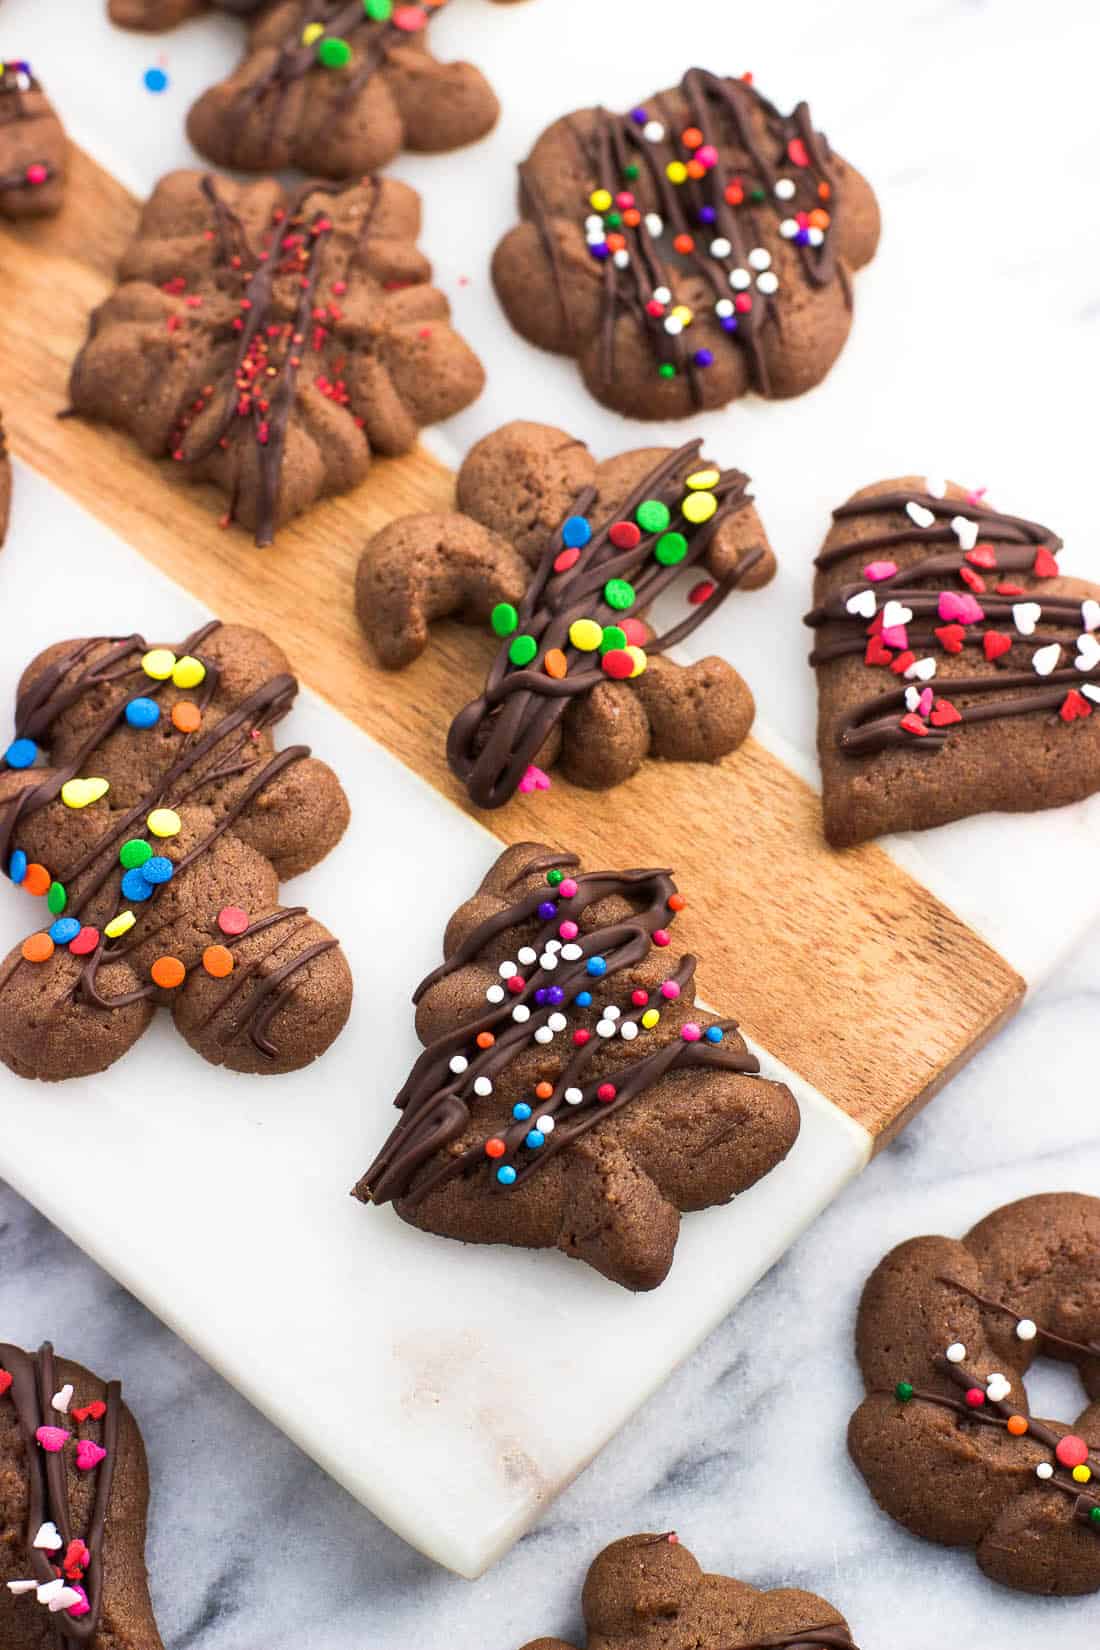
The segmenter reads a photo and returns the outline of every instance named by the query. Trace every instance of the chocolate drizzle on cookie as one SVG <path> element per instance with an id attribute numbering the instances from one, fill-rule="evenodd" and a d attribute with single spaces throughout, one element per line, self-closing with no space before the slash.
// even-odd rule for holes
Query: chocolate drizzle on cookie
<path id="1" fill-rule="evenodd" d="M 808 1627 L 770 1634 L 748 1641 L 739 1642 L 736 1646 L 727 1646 L 723 1650 L 819 1650 L 858 1650 L 845 1626 L 841 1624 L 829 1624 L 822 1626 Z"/>
<path id="2" fill-rule="evenodd" d="M 1040 581 L 1058 576 L 1059 538 L 1041 524 L 995 511 L 972 496 L 964 501 L 938 491 L 885 493 L 851 501 L 833 513 L 837 522 L 886 516 L 907 518 L 905 525 L 886 525 L 880 533 L 826 549 L 816 561 L 824 573 L 858 557 L 862 575 L 834 587 L 804 620 L 819 633 L 810 661 L 814 667 L 861 655 L 868 669 L 881 669 L 901 678 L 898 686 L 858 703 L 841 721 L 836 738 L 840 752 L 856 758 L 897 746 L 927 754 L 943 749 L 954 729 L 1008 717 L 1045 713 L 1066 725 L 1089 716 L 1100 700 L 1100 603 L 1053 595 L 1017 582 L 1017 575 Z M 944 676 L 942 695 L 933 686 L 940 656 L 979 653 L 987 667 L 984 674 Z M 929 552 L 899 568 L 894 554 L 925 546 Z"/>
<path id="3" fill-rule="evenodd" d="M 493 1192 L 524 1185 L 540 1169 L 609 1116 L 633 1103 L 669 1072 L 701 1066 L 757 1076 L 760 1067 L 753 1056 L 723 1047 L 724 1036 L 737 1030 L 728 1020 L 703 1029 L 691 1022 L 635 1059 L 609 1067 L 599 1059 L 602 1046 L 615 1040 L 644 1047 L 660 1019 L 659 1003 L 675 1001 L 693 977 L 697 959 L 686 955 L 657 991 L 632 990 L 622 1004 L 613 1000 L 612 981 L 670 942 L 667 927 L 683 903 L 668 870 L 639 870 L 571 875 L 579 863 L 573 854 L 538 855 L 519 870 L 509 887 L 537 875 L 543 882 L 476 927 L 414 993 L 417 1002 L 436 984 L 473 962 L 512 929 L 527 936 L 515 959 L 499 966 L 500 982 L 487 989 L 487 1010 L 475 1020 L 434 1040 L 419 1058 L 394 1104 L 403 1114 L 377 1158 L 355 1189 L 355 1197 L 378 1204 L 398 1199 L 413 1208 L 451 1180 L 489 1172 Z M 507 1079 L 513 1060 L 543 1046 L 557 1075 L 535 1084 L 533 1098 L 514 1103 L 510 1120 L 488 1139 L 455 1151 L 448 1150 L 467 1131 L 474 1109 Z M 612 896 L 638 907 L 629 918 L 584 930 L 584 913 Z M 581 1023 L 588 1008 L 596 1018 L 594 1030 Z"/>
<path id="4" fill-rule="evenodd" d="M 83 1533 L 74 1528 L 68 1489 L 68 1465 L 63 1452 L 72 1440 L 66 1421 L 68 1412 L 58 1412 L 52 1403 L 59 1384 L 53 1348 L 47 1342 L 33 1356 L 12 1345 L 0 1342 L 0 1373 L 11 1376 L 6 1399 L 0 1386 L 0 1402 L 13 1402 L 24 1444 L 28 1489 L 28 1518 L 26 1544 L 29 1573 L 26 1608 L 48 1607 L 61 1595 L 74 1594 L 67 1609 L 51 1609 L 50 1620 L 61 1646 L 89 1645 L 95 1640 L 102 1610 L 105 1556 L 104 1549 L 118 1449 L 122 1386 L 116 1381 L 107 1384 L 101 1417 L 101 1440 L 92 1469 L 97 1475 L 91 1518 Z M 51 1524 L 59 1540 L 56 1548 L 41 1544 L 52 1537 Z M 60 1438 L 40 1437 L 42 1429 L 56 1429 Z"/>
<path id="5" fill-rule="evenodd" d="M 42 88 L 25 60 L 5 60 L 0 65 L 0 139 L 7 126 L 32 118 L 32 111 L 27 108 L 24 98 L 27 92 L 42 93 Z M 0 174 L 0 194 L 15 190 L 38 189 L 55 175 L 53 169 L 44 156 L 8 173 Z"/>
<path id="6" fill-rule="evenodd" d="M 648 656 L 659 654 L 683 641 L 708 617 L 764 555 L 763 548 L 750 549 L 721 583 L 692 592 L 694 612 L 656 638 L 637 617 L 686 570 L 702 562 L 722 524 L 749 504 L 748 478 L 739 470 L 720 471 L 699 459 L 702 442 L 695 440 L 670 453 L 633 490 L 615 516 L 598 523 L 588 520 L 598 500 L 595 487 L 578 493 L 568 515 L 551 536 L 518 610 L 502 603 L 493 612 L 493 629 L 504 638 L 481 695 L 457 714 L 448 733 L 446 758 L 478 807 L 499 808 L 515 795 L 557 724 L 575 699 L 608 680 L 633 680 L 645 670 Z"/>

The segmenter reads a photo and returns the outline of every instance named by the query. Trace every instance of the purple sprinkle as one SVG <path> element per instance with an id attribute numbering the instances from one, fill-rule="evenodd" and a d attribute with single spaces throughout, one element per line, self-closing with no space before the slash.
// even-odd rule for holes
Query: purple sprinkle
<path id="1" fill-rule="evenodd" d="M 555 985 L 547 988 L 547 998 L 549 1002 L 556 1005 L 562 1003 L 565 997 L 565 991 L 559 986 Z"/>
<path id="2" fill-rule="evenodd" d="M 535 993 L 535 1001 L 537 1005 L 542 1006 L 548 1001 L 548 988 L 538 988 Z"/>
<path id="3" fill-rule="evenodd" d="M 647 111 L 643 108 L 639 106 L 634 108 L 631 112 L 631 117 L 636 124 L 641 125 L 645 125 L 648 121 L 649 117 Z"/>
<path id="4" fill-rule="evenodd" d="M 540 904 L 538 908 L 538 915 L 541 920 L 548 921 L 554 918 L 557 913 L 556 905 L 552 902 L 546 901 Z"/>
<path id="5" fill-rule="evenodd" d="M 700 222 L 707 224 L 711 224 L 716 221 L 717 215 L 715 208 L 709 205 L 705 205 L 698 211 L 698 218 Z"/>
<path id="6" fill-rule="evenodd" d="M 721 324 L 724 330 L 731 333 L 738 329 L 738 320 L 736 316 L 729 316 L 721 318 Z"/>
<path id="7" fill-rule="evenodd" d="M 609 257 L 610 249 L 606 243 L 589 244 L 589 251 L 592 256 L 600 261 Z"/>
<path id="8" fill-rule="evenodd" d="M 715 358 L 711 350 L 703 348 L 694 353 L 694 364 L 701 368 L 706 368 L 712 366 Z"/>
<path id="9" fill-rule="evenodd" d="M 799 228 L 794 238 L 797 244 L 802 245 L 808 245 L 810 240 L 809 231 L 807 228 Z"/>

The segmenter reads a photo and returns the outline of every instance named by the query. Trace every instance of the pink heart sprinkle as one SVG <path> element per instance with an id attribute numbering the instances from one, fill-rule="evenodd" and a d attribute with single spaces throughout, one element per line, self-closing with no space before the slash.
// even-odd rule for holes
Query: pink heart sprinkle
<path id="1" fill-rule="evenodd" d="M 931 688 L 927 687 L 921 693 L 918 705 L 918 712 L 922 717 L 927 717 L 932 709 L 933 701 L 933 692 Z"/>
<path id="2" fill-rule="evenodd" d="M 528 768 L 524 776 L 519 783 L 518 790 L 520 794 L 528 795 L 536 791 L 545 791 L 551 789 L 551 781 L 549 777 L 543 770 L 532 764 Z"/>
<path id="3" fill-rule="evenodd" d="M 891 578 L 898 572 L 897 564 L 887 560 L 879 560 L 868 564 L 862 569 L 863 577 L 872 582 L 877 582 Z"/>
<path id="4" fill-rule="evenodd" d="M 64 1429 L 50 1426 L 40 1426 L 36 1432 L 36 1439 L 40 1446 L 49 1453 L 59 1453 L 71 1436 L 70 1432 Z"/>
<path id="5" fill-rule="evenodd" d="M 906 650 L 908 646 L 907 630 L 905 626 L 900 626 L 883 627 L 880 634 L 880 640 L 884 646 Z"/>
<path id="6" fill-rule="evenodd" d="M 84 1588 L 74 1583 L 71 1588 L 80 1595 L 80 1602 L 70 1605 L 67 1612 L 71 1617 L 81 1617 L 89 1613 L 90 1607 Z"/>
<path id="7" fill-rule="evenodd" d="M 938 602 L 939 617 L 945 621 L 956 621 L 965 625 L 980 622 L 984 617 L 984 611 L 973 595 L 945 591 L 940 594 Z"/>
<path id="8" fill-rule="evenodd" d="M 76 1452 L 76 1465 L 80 1471 L 92 1471 L 106 1456 L 107 1451 L 91 1440 L 83 1439 L 77 1443 Z"/>
<path id="9" fill-rule="evenodd" d="M 967 494 L 967 503 L 972 506 L 980 505 L 987 491 L 986 487 L 970 490 Z"/>

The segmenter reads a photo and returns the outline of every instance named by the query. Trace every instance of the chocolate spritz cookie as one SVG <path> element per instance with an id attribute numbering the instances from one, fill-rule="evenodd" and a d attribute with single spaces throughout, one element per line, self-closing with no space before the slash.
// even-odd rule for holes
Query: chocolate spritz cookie
<path id="1" fill-rule="evenodd" d="M 810 662 L 818 669 L 819 739 L 826 835 L 835 846 L 845 846 L 892 830 L 921 829 L 988 811 L 1030 811 L 1078 801 L 1100 788 L 1100 677 L 1100 587 L 1060 575 L 1056 556 L 1062 541 L 1049 527 L 993 509 L 980 495 L 943 481 L 906 477 L 865 487 L 839 508 L 817 563 L 813 608 L 805 621 L 817 631 Z"/>
<path id="2" fill-rule="evenodd" d="M 547 788 L 555 765 L 574 783 L 598 789 L 630 778 L 646 756 L 712 762 L 738 747 L 751 727 L 755 708 L 750 690 L 728 663 L 714 656 L 685 667 L 667 658 L 664 651 L 692 633 L 736 587 L 754 589 L 770 580 L 776 564 L 742 472 L 703 459 L 699 440 L 677 449 L 637 449 L 598 464 L 583 443 L 552 427 L 516 421 L 474 446 L 457 476 L 457 513 L 414 516 L 393 521 L 372 540 L 360 561 L 356 610 L 381 663 L 393 668 L 409 664 L 426 646 L 431 622 L 449 614 L 490 626 L 499 643 L 482 693 L 455 716 L 446 745 L 450 766 L 479 807 L 498 808 L 517 794 Z M 685 616 L 658 635 L 644 619 L 651 602 L 688 574 L 692 575 Z"/>
<path id="3" fill-rule="evenodd" d="M 12 482 L 12 476 L 10 458 L 2 417 L 0 415 L 0 549 L 4 544 L 9 524 Z"/>
<path id="4" fill-rule="evenodd" d="M 493 262 L 494 284 L 511 322 L 526 339 L 545 349 L 575 357 L 590 391 L 601 402 L 632 417 L 664 419 L 722 406 L 752 389 L 770 398 L 801 394 L 822 380 L 845 344 L 851 321 L 851 271 L 870 261 L 879 239 L 879 211 L 869 184 L 815 132 L 805 102 L 785 117 L 745 79 L 729 79 L 696 67 L 674 88 L 621 116 L 599 108 L 579 110 L 549 126 L 520 170 L 520 223 L 498 245 Z"/>
<path id="5" fill-rule="evenodd" d="M 149 1484 L 144 1446 L 135 1419 L 122 1400 L 119 1381 L 104 1382 L 77 1363 L 57 1358 L 48 1342 L 33 1354 L 0 1342 L 0 1558 L 0 1644 L 7 1650 L 163 1650 L 149 1598 L 144 1552 Z"/>
<path id="6" fill-rule="evenodd" d="M 726 1203 L 772 1170 L 793 1146 L 800 1125 L 797 1105 L 786 1086 L 762 1078 L 735 1025 L 695 1007 L 695 957 L 670 953 L 670 929 L 686 902 L 665 869 L 583 872 L 575 855 L 524 842 L 503 851 L 474 896 L 458 908 L 445 930 L 444 961 L 415 992 L 417 1033 L 425 1047 L 395 1103 L 403 1115 L 354 1192 L 363 1202 L 392 1203 L 409 1224 L 459 1240 L 559 1249 L 633 1291 L 658 1287 L 671 1267 L 682 1213 Z"/>
<path id="7" fill-rule="evenodd" d="M 0 62 L 0 216 L 13 220 L 51 215 L 57 212 L 63 199 L 69 145 L 59 119 L 27 61 L 6 59 Z"/>
<path id="8" fill-rule="evenodd" d="M 760 1590 L 746 1582 L 703 1572 L 698 1562 L 673 1533 L 634 1535 L 611 1544 L 598 1556 L 589 1570 L 582 1596 L 587 1650 L 698 1650 L 857 1650 L 844 1618 L 826 1599 L 797 1588 Z M 574 1650 L 573 1646 L 558 1638 L 541 1638 L 527 1645 L 524 1650 Z"/>
<path id="9" fill-rule="evenodd" d="M 960 1241 L 938 1236 L 919 1237 L 897 1247 L 880 1263 L 864 1288 L 857 1327 L 857 1349 L 868 1395 L 849 1423 L 849 1450 L 880 1507 L 920 1537 L 948 1545 L 973 1547 L 980 1568 L 993 1580 L 1030 1593 L 1074 1595 L 1100 1590 L 1100 1199 L 1073 1193 L 1029 1197 L 992 1212 Z M 1076 1366 L 1090 1403 L 1072 1424 L 1031 1416 L 1025 1378 L 1036 1356 Z"/>
<path id="10" fill-rule="evenodd" d="M 499 102 L 482 73 L 470 63 L 441 63 L 428 45 L 428 26 L 448 0 L 228 0 L 213 0 L 214 8 L 248 18 L 251 25 L 243 57 L 233 73 L 203 94 L 190 110 L 186 131 L 197 149 L 216 164 L 239 170 L 269 172 L 297 168 L 319 177 L 357 177 L 384 167 L 404 149 L 435 152 L 454 149 L 487 135 L 499 116 Z M 111 0 L 110 13 L 114 21 L 133 27 L 163 28 L 207 8 L 205 0 Z"/>
<path id="11" fill-rule="evenodd" d="M 277 527 L 324 495 L 346 490 L 365 478 L 373 452 L 395 455 L 414 446 L 421 426 L 447 417 L 475 399 L 485 381 L 480 362 L 449 324 L 448 300 L 429 283 L 430 264 L 414 245 L 420 222 L 420 197 L 404 183 L 371 179 L 341 186 L 310 183 L 289 194 L 275 179 L 245 184 L 195 171 L 179 171 L 162 178 L 142 213 L 137 236 L 121 260 L 118 289 L 92 315 L 87 340 L 72 369 L 70 393 L 74 411 L 129 431 L 148 456 L 169 458 L 189 481 L 211 481 L 229 495 L 227 517 L 253 529 L 258 544 L 270 544 Z"/>
<path id="12" fill-rule="evenodd" d="M 343 835 L 350 811 L 337 777 L 302 744 L 277 750 L 273 731 L 290 710 L 299 687 L 282 652 L 261 633 L 213 621 L 174 646 L 152 645 L 137 635 L 58 642 L 37 657 L 22 675 L 16 705 L 14 738 L 0 758 L 0 864 L 14 884 L 44 901 L 43 925 L 0 963 L 0 1060 L 21 1076 L 55 1081 L 105 1070 L 138 1040 L 160 1006 L 170 1008 L 178 1031 L 205 1060 L 238 1071 L 275 1074 L 303 1067 L 328 1048 L 347 1020 L 353 987 L 339 942 L 302 907 L 278 904 L 279 882 L 317 864 Z"/>

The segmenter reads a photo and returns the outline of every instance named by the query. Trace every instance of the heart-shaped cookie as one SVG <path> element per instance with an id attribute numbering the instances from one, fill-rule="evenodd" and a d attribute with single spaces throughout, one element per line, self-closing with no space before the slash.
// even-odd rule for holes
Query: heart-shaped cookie
<path id="1" fill-rule="evenodd" d="M 1058 573 L 1059 536 L 1037 522 L 1002 514 L 953 483 L 941 497 L 919 478 L 907 477 L 866 487 L 834 512 L 833 524 L 817 562 L 813 608 L 805 621 L 816 631 L 811 663 L 818 669 L 820 754 L 826 836 L 841 847 L 893 830 L 922 829 L 986 811 L 1027 811 L 1073 803 L 1100 789 L 1100 719 L 1092 716 L 1100 680 L 1100 589 Z M 938 698 L 930 716 L 913 709 L 898 678 L 921 679 L 921 661 L 933 658 Z M 878 585 L 882 622 L 867 622 L 848 605 L 887 558 L 897 570 Z M 906 613 L 903 631 L 891 628 Z"/>

